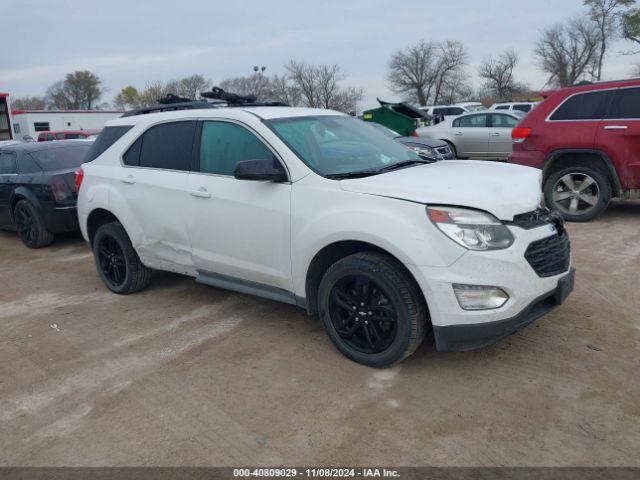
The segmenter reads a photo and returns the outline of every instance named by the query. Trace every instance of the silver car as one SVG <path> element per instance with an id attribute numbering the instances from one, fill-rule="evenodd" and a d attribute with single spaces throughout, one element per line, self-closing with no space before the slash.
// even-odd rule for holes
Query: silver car
<path id="1" fill-rule="evenodd" d="M 443 140 L 451 146 L 456 158 L 470 158 L 506 160 L 512 150 L 512 144 L 511 131 L 525 115 L 523 112 L 515 111 L 496 112 L 490 111 L 481 111 L 448 118 L 436 125 L 420 128 L 416 130 L 420 137 L 437 140 Z"/>

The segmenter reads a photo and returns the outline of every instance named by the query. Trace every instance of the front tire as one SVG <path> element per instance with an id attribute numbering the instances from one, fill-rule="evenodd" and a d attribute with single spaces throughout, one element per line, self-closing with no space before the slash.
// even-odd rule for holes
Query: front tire
<path id="1" fill-rule="evenodd" d="M 93 252 L 97 270 L 104 284 L 113 292 L 119 294 L 130 294 L 146 288 L 150 282 L 151 270 L 144 265 L 135 251 L 125 230 L 120 223 L 115 222 L 103 225 L 98 228 L 93 240 Z"/>
<path id="2" fill-rule="evenodd" d="M 612 194 L 611 182 L 607 175 L 596 169 L 589 166 L 580 166 L 576 165 L 563 168 L 552 173 L 546 178 L 543 189 L 547 206 L 554 210 L 558 210 L 567 221 L 580 222 L 590 221 L 604 212 L 610 202 Z"/>
<path id="3" fill-rule="evenodd" d="M 374 367 L 388 367 L 404 359 L 413 353 L 424 339 L 427 322 L 427 309 L 418 288 L 405 270 L 393 258 L 377 253 L 358 253 L 341 259 L 329 268 L 320 283 L 319 296 L 320 317 L 327 332 L 334 345 L 347 357 L 359 363 Z"/>
<path id="4" fill-rule="evenodd" d="M 38 210 L 27 200 L 24 199 L 17 202 L 13 212 L 16 229 L 21 240 L 28 248 L 37 249 L 50 245 L 54 239 L 54 235 L 47 230 L 44 219 Z"/>

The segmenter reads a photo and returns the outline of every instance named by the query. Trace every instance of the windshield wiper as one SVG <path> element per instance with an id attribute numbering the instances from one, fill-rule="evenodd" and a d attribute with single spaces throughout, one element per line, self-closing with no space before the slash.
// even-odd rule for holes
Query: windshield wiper
<path id="1" fill-rule="evenodd" d="M 420 159 L 409 159 L 392 164 L 381 168 L 376 171 L 379 173 L 381 173 L 409 166 L 416 164 L 429 164 L 434 162 L 430 160 Z"/>
<path id="2" fill-rule="evenodd" d="M 374 175 L 381 173 L 381 170 L 370 169 L 366 169 L 368 170 L 364 170 L 349 172 L 345 172 L 329 174 L 326 174 L 325 177 L 331 179 L 343 179 L 364 177 Z"/>

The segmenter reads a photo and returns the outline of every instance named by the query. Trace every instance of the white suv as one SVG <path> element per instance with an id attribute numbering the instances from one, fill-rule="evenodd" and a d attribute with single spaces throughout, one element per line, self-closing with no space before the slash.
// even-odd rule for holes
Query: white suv
<path id="1" fill-rule="evenodd" d="M 412 354 L 428 332 L 433 332 L 438 350 L 462 350 L 479 347 L 510 334 L 561 304 L 574 287 L 567 235 L 559 218 L 541 209 L 540 171 L 527 167 L 476 161 L 427 161 L 363 121 L 333 111 L 282 107 L 242 107 L 184 110 L 126 116 L 107 123 L 78 174 L 78 214 L 83 235 L 92 246 L 99 275 L 110 290 L 121 295 L 137 291 L 149 284 L 151 268 L 193 276 L 199 282 L 301 306 L 311 314 L 318 313 L 332 341 L 348 358 L 372 366 L 384 368 Z"/>

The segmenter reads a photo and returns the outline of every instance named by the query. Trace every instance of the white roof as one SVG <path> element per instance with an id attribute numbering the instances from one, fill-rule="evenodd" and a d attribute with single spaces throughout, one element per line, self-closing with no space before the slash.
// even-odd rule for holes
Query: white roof
<path id="1" fill-rule="evenodd" d="M 220 108 L 192 109 L 150 113 L 117 118 L 108 122 L 108 126 L 150 124 L 165 120 L 169 120 L 199 118 L 224 118 L 241 120 L 249 115 L 263 119 L 290 118 L 296 117 L 311 116 L 346 115 L 337 111 L 322 109 L 291 107 L 236 107 L 232 108 Z"/>

